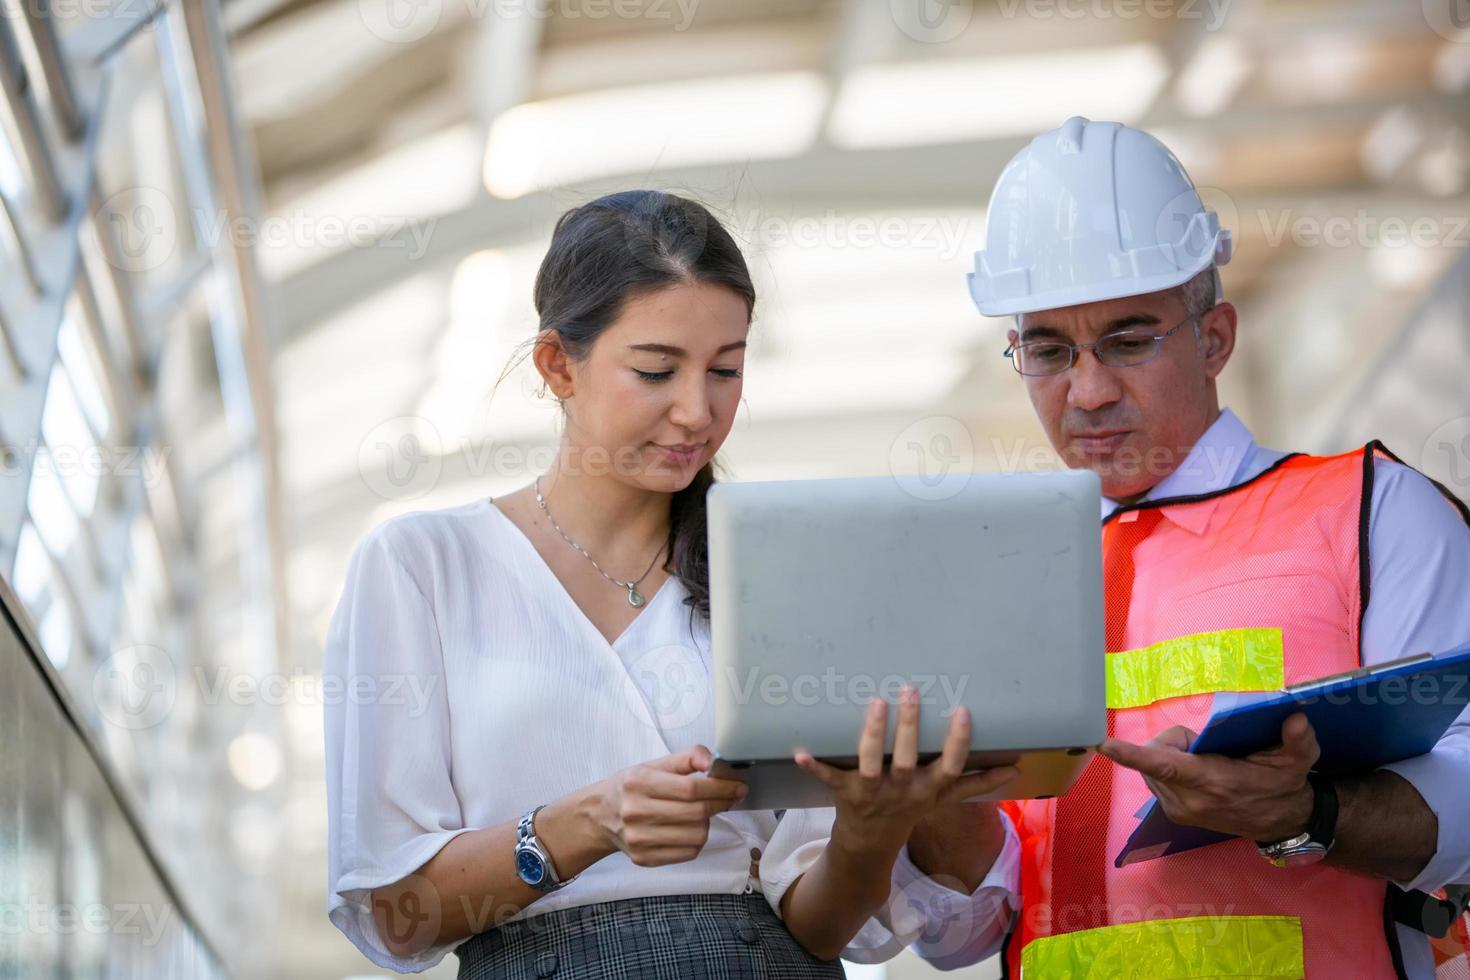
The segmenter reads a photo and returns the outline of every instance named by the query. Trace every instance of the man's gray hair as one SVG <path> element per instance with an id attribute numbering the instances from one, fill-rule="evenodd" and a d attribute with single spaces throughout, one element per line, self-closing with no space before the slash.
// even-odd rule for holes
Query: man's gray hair
<path id="1" fill-rule="evenodd" d="M 1201 315 L 1220 301 L 1220 288 L 1218 268 L 1212 264 L 1179 286 L 1175 287 L 1187 313 L 1191 315 Z"/>

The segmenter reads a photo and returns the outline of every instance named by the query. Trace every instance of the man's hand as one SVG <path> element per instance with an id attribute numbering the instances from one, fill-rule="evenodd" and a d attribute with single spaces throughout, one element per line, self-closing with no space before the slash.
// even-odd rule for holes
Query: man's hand
<path id="1" fill-rule="evenodd" d="M 1098 751 L 1120 765 L 1139 771 L 1171 821 L 1262 842 L 1280 841 L 1304 832 L 1312 814 L 1313 794 L 1306 776 L 1321 754 L 1314 732 L 1304 713 L 1297 713 L 1284 720 L 1281 745 L 1240 759 L 1211 754 L 1193 755 L 1187 751 L 1196 734 L 1180 725 L 1164 731 L 1144 746 L 1109 737 Z"/>

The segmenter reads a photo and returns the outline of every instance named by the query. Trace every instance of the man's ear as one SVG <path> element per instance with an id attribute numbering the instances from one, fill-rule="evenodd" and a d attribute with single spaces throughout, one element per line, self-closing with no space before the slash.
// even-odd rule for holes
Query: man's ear
<path id="1" fill-rule="evenodd" d="M 1214 380 L 1222 372 L 1234 349 L 1237 330 L 1237 311 L 1231 302 L 1221 302 L 1205 313 L 1199 320 L 1200 335 L 1205 359 L 1206 376 Z"/>
<path id="2" fill-rule="evenodd" d="M 537 370 L 550 391 L 559 400 L 566 400 L 574 395 L 574 383 L 571 371 L 571 359 L 558 333 L 550 329 L 539 332 L 533 348 L 532 359 Z"/>

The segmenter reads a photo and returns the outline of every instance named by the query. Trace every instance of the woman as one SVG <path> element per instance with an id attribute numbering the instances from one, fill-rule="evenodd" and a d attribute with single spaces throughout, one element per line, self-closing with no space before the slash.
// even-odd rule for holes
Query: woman
<path id="1" fill-rule="evenodd" d="M 886 960 L 933 922 L 888 900 L 897 881 L 911 900 L 946 888 L 923 877 L 904 849 L 920 822 L 965 806 L 954 801 L 1002 786 L 1014 769 L 962 775 L 970 719 L 957 711 L 943 758 L 916 766 L 917 699 L 907 690 L 900 702 L 891 769 L 882 764 L 888 706 L 878 699 L 859 720 L 859 770 L 834 770 L 803 754 L 796 761 L 835 790 L 836 809 L 725 812 L 744 796 L 740 783 L 705 776 L 712 732 L 704 496 L 740 399 L 743 358 L 756 293 L 737 245 L 703 206 L 668 194 L 640 190 L 604 197 L 562 215 L 534 286 L 541 327 L 532 354 L 536 368 L 565 411 L 564 433 L 552 471 L 512 494 L 389 520 L 358 545 L 329 634 L 324 672 L 341 676 L 346 696 L 328 705 L 330 918 L 376 964 L 402 971 L 424 970 L 457 946 L 461 978 L 560 977 L 841 977 L 838 957 Z M 990 835 L 980 868 L 988 867 L 1002 838 Z"/>

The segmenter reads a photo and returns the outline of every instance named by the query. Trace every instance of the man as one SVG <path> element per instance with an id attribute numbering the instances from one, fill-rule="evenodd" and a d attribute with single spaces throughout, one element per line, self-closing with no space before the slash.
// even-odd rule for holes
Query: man
<path id="1" fill-rule="evenodd" d="M 1442 939 L 1432 922 L 1457 915 L 1442 886 L 1470 880 L 1470 712 L 1463 716 L 1431 753 L 1354 777 L 1329 780 L 1311 772 L 1319 748 L 1304 715 L 1287 719 L 1278 748 L 1241 760 L 1188 754 L 1187 746 L 1210 713 L 1306 679 L 1470 643 L 1470 512 L 1378 445 L 1328 458 L 1261 449 L 1237 416 L 1219 406 L 1216 382 L 1236 345 L 1237 311 L 1219 295 L 1218 267 L 1230 258 L 1230 240 L 1169 150 L 1144 132 L 1075 117 L 1022 150 L 1003 171 L 990 202 L 986 250 L 978 255 L 970 289 L 982 314 L 1017 317 L 1007 351 L 1055 449 L 1069 466 L 1093 469 L 1102 482 L 1110 737 L 1071 791 L 1059 800 L 1006 802 L 1001 820 L 980 805 L 923 826 L 908 848 L 918 867 L 957 873 L 970 898 L 954 897 L 977 920 L 970 944 L 958 950 L 917 943 L 918 953 L 946 970 L 987 957 L 1004 942 L 1010 975 L 1170 977 L 1470 977 L 1464 917 Z M 1172 820 L 1237 836 L 1229 842 L 1115 869 L 1114 860 L 1151 793 Z M 1019 910 L 1005 936 L 1006 904 Z"/>

